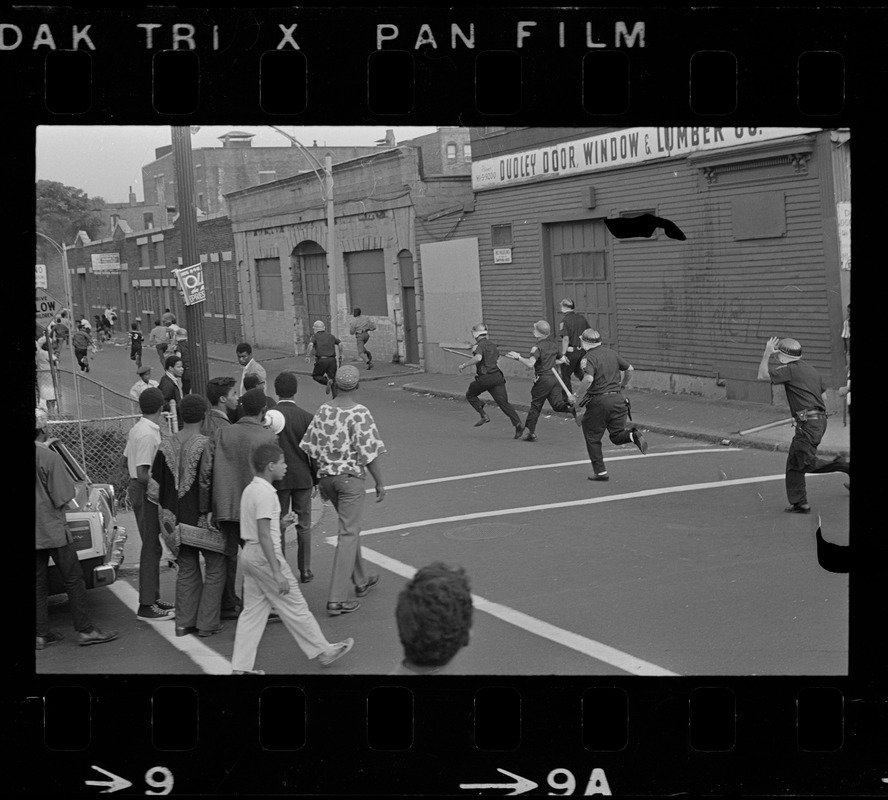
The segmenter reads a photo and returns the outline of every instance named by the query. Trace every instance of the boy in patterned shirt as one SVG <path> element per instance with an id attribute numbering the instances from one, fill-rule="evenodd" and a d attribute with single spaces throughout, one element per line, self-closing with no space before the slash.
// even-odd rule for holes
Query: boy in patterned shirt
<path id="1" fill-rule="evenodd" d="M 370 472 L 375 482 L 376 502 L 381 502 L 386 495 L 378 458 L 386 449 L 368 408 L 358 402 L 359 373 L 356 367 L 348 365 L 340 368 L 336 376 L 339 395 L 319 407 L 300 444 L 301 449 L 317 462 L 320 494 L 331 501 L 339 517 L 338 539 L 327 603 L 327 614 L 334 616 L 358 610 L 359 601 L 348 599 L 349 583 L 354 583 L 356 597 L 364 597 L 380 580 L 379 574 L 366 575 L 359 539 L 365 493 L 365 470 Z"/>

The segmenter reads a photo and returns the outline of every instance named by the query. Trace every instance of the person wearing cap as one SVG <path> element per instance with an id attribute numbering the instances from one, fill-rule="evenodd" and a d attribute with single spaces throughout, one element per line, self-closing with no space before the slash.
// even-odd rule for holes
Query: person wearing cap
<path id="1" fill-rule="evenodd" d="M 310 338 L 305 360 L 310 362 L 313 352 L 315 357 L 315 362 L 312 374 L 312 379 L 321 384 L 326 386 L 326 392 L 331 393 L 334 398 L 337 394 L 337 386 L 335 380 L 338 365 L 341 365 L 342 358 L 341 349 L 341 340 L 326 331 L 325 323 L 319 319 L 313 323 L 313 333 Z"/>
<path id="2" fill-rule="evenodd" d="M 200 513 L 207 516 L 207 521 L 222 531 L 226 538 L 226 578 L 221 611 L 221 619 L 236 619 L 242 607 L 236 592 L 236 580 L 238 553 L 240 542 L 240 500 L 242 492 L 253 479 L 251 456 L 256 447 L 264 443 L 277 444 L 277 436 L 263 425 L 266 412 L 266 396 L 262 388 L 254 388 L 245 393 L 240 399 L 245 414 L 236 423 L 217 429 L 208 442 L 200 473 L 200 483 L 204 488 L 200 495 Z"/>
<path id="3" fill-rule="evenodd" d="M 360 357 L 366 360 L 366 369 L 372 369 L 372 354 L 366 347 L 370 332 L 376 330 L 376 325 L 370 317 L 363 315 L 360 307 L 353 308 L 353 320 L 350 324 L 350 333 L 356 336 L 356 340 L 357 350 Z"/>
<path id="4" fill-rule="evenodd" d="M 613 349 L 602 346 L 600 332 L 588 327 L 581 336 L 581 343 L 584 353 L 580 363 L 584 375 L 576 395 L 569 395 L 568 400 L 574 404 L 578 395 L 586 408 L 581 424 L 588 453 L 593 469 L 593 474 L 588 476 L 588 480 L 607 481 L 609 476 L 605 467 L 601 443 L 605 430 L 609 435 L 610 441 L 616 445 L 634 443 L 643 454 L 647 453 L 648 445 L 636 426 L 626 427 L 628 412 L 625 399 L 620 390 L 627 386 L 634 367 Z"/>
<path id="5" fill-rule="evenodd" d="M 82 372 L 90 372 L 88 352 L 93 345 L 93 341 L 89 331 L 88 323 L 85 325 L 81 324 L 77 329 L 72 336 L 71 343 L 77 361 Z"/>
<path id="6" fill-rule="evenodd" d="M 241 396 L 247 391 L 244 386 L 244 380 L 248 374 L 257 374 L 260 378 L 258 386 L 264 390 L 266 385 L 266 371 L 253 357 L 252 347 L 249 343 L 243 342 L 236 346 L 236 354 L 238 362 L 243 366 L 243 371 L 239 385 L 238 392 Z"/>
<path id="7" fill-rule="evenodd" d="M 312 414 L 297 405 L 295 398 L 298 388 L 298 380 L 295 372 L 283 371 L 275 379 L 274 385 L 278 400 L 276 409 L 285 419 L 283 430 L 278 433 L 278 443 L 284 453 L 287 466 L 286 475 L 273 483 L 278 496 L 282 517 L 292 511 L 296 516 L 297 554 L 297 565 L 302 583 L 310 582 L 314 577 L 311 567 L 311 500 L 318 484 L 317 465 L 299 446 L 312 420 Z M 285 552 L 284 526 L 282 526 L 281 549 Z"/>
<path id="8" fill-rule="evenodd" d="M 568 360 L 561 363 L 561 371 L 562 379 L 569 390 L 572 390 L 572 377 L 576 377 L 579 382 L 583 376 L 580 364 L 584 352 L 580 342 L 580 338 L 584 330 L 590 327 L 585 317 L 575 312 L 575 302 L 569 298 L 564 298 L 560 304 L 560 310 L 563 316 L 559 329 L 561 340 L 561 356 Z M 565 401 L 567 397 L 562 390 Z"/>
<path id="9" fill-rule="evenodd" d="M 339 519 L 338 538 L 326 608 L 330 617 L 352 612 L 360 607 L 359 601 L 349 599 L 349 585 L 354 584 L 356 597 L 364 597 L 380 580 L 379 574 L 367 574 L 361 552 L 360 537 L 365 490 L 365 474 L 369 471 L 375 482 L 376 502 L 381 502 L 386 494 L 379 462 L 385 447 L 369 409 L 360 403 L 358 393 L 359 373 L 356 367 L 348 364 L 338 370 L 335 380 L 340 391 L 336 396 L 319 407 L 300 444 L 300 448 L 317 463 L 320 494 L 332 502 Z"/>
<path id="10" fill-rule="evenodd" d="M 480 419 L 475 423 L 475 427 L 488 423 L 490 419 L 485 410 L 484 403 L 478 396 L 485 392 L 489 393 L 498 406 L 509 419 L 515 429 L 514 439 L 519 439 L 523 432 L 523 426 L 517 413 L 509 401 L 505 377 L 498 365 L 499 351 L 496 345 L 489 340 L 488 328 L 483 322 L 473 326 L 472 332 L 476 342 L 471 351 L 472 357 L 470 361 L 458 365 L 459 372 L 468 367 L 474 365 L 476 369 L 475 379 L 471 382 L 465 395 L 468 402 L 480 415 Z"/>
<path id="11" fill-rule="evenodd" d="M 553 410 L 559 412 L 569 410 L 576 416 L 576 411 L 564 398 L 564 394 L 552 370 L 555 366 L 566 362 L 566 357 L 559 355 L 561 351 L 560 347 L 551 337 L 551 327 L 546 320 L 538 320 L 533 327 L 533 335 L 536 341 L 527 358 L 515 351 L 510 351 L 507 356 L 534 370 L 534 380 L 531 392 L 531 406 L 525 421 L 526 434 L 525 441 L 533 442 L 537 440 L 535 430 L 539 416 L 546 401 L 548 401 Z"/>
<path id="12" fill-rule="evenodd" d="M 35 518 L 36 550 L 36 603 L 35 650 L 41 650 L 65 638 L 59 631 L 50 629 L 48 603 L 48 561 L 52 558 L 62 576 L 77 636 L 76 641 L 81 646 L 110 642 L 118 637 L 118 631 L 102 631 L 93 624 L 87 608 L 86 589 L 82 568 L 71 535 L 66 526 L 66 507 L 76 496 L 76 487 L 61 456 L 47 446 L 48 414 L 38 407 L 35 412 L 36 476 L 36 514 Z"/>
<path id="13" fill-rule="evenodd" d="M 158 382 L 151 379 L 151 367 L 147 365 L 141 365 L 137 370 L 137 374 L 139 378 L 129 391 L 130 395 L 137 403 L 142 391 L 150 387 L 158 388 Z"/>
<path id="14" fill-rule="evenodd" d="M 802 359 L 802 346 L 796 339 L 771 337 L 766 343 L 757 376 L 758 380 L 784 386 L 787 400 L 794 421 L 795 431 L 787 456 L 785 484 L 787 497 L 790 504 L 784 511 L 805 514 L 812 512 L 807 500 L 805 473 L 843 472 L 850 475 L 850 464 L 842 455 L 828 461 L 817 457 L 817 449 L 826 430 L 827 420 L 824 396 L 827 387 L 818 371 Z M 777 356 L 777 363 L 770 362 L 773 355 Z"/>

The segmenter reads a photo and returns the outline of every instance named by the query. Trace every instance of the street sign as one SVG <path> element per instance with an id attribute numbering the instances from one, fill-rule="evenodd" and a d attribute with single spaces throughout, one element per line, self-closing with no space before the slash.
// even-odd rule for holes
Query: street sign
<path id="1" fill-rule="evenodd" d="M 46 327 L 64 308 L 64 304 L 60 302 L 50 295 L 45 289 L 36 288 L 36 320 L 42 327 Z"/>
<path id="2" fill-rule="evenodd" d="M 47 289 L 47 269 L 45 264 L 35 264 L 35 275 L 36 287 L 38 288 Z"/>
<path id="3" fill-rule="evenodd" d="M 185 306 L 189 306 L 206 300 L 206 295 L 203 272 L 201 262 L 187 267 L 172 270 L 178 281 L 179 287 L 184 299 Z"/>

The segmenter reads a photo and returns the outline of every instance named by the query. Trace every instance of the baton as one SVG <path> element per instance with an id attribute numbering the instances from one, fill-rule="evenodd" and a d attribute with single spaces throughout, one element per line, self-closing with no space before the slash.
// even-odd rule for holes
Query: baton
<path id="1" fill-rule="evenodd" d="M 442 346 L 441 344 L 440 349 L 463 357 L 470 357 L 471 353 L 464 352 L 447 347 Z"/>
<path id="2" fill-rule="evenodd" d="M 792 417 L 788 419 L 785 419 L 759 426 L 748 429 L 735 432 L 740 435 L 747 435 L 747 434 L 791 423 L 794 421 Z"/>
<path id="3" fill-rule="evenodd" d="M 551 368 L 551 369 L 562 389 L 564 390 L 565 394 L 572 394 L 564 382 L 556 366 Z M 578 403 L 574 408 L 575 414 L 575 423 L 579 426 L 585 413 L 585 407 L 580 407 Z"/>

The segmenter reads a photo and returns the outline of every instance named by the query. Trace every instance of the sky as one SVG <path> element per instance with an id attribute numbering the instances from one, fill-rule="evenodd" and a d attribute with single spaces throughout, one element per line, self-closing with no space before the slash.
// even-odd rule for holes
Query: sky
<path id="1" fill-rule="evenodd" d="M 140 167 L 154 160 L 155 148 L 171 145 L 171 128 L 167 126 L 38 126 L 36 133 L 36 178 L 55 181 L 80 189 L 90 196 L 99 196 L 110 202 L 127 202 L 130 185 L 138 201 L 144 200 Z M 307 147 L 317 141 L 318 146 L 372 146 L 385 137 L 387 127 L 383 126 L 316 126 L 310 127 L 278 126 Z M 219 136 L 234 129 L 256 134 L 252 142 L 253 147 L 289 147 L 288 139 L 266 126 L 233 124 L 201 127 L 192 138 L 192 148 L 221 147 Z M 435 126 L 419 127 L 392 127 L 397 143 L 435 131 Z"/>

